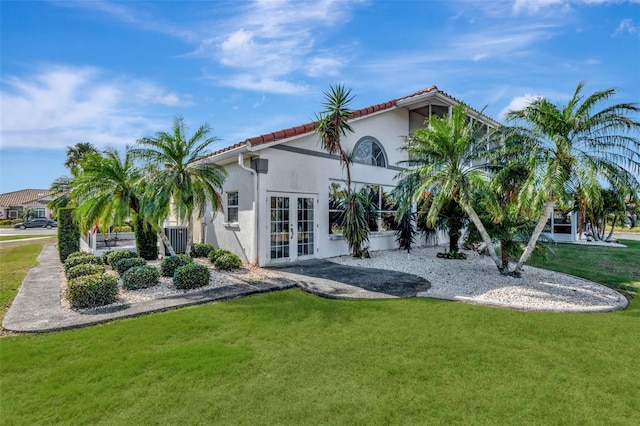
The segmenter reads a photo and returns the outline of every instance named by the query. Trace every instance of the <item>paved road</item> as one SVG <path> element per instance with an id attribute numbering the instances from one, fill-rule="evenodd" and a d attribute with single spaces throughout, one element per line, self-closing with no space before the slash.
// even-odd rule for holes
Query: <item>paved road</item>
<path id="1" fill-rule="evenodd" d="M 640 241 L 640 234 L 626 233 L 619 233 L 615 232 L 613 236 L 617 239 L 624 239 Z"/>
<path id="2" fill-rule="evenodd" d="M 18 235 L 16 236 L 31 235 L 57 235 L 57 227 L 49 230 L 44 228 L 34 228 L 22 230 L 18 229 L 6 228 L 0 228 L 0 236 L 11 236 Z"/>

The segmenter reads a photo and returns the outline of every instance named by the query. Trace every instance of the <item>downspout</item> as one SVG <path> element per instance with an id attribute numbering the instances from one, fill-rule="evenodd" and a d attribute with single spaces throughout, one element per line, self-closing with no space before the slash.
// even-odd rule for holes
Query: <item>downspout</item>
<path id="1" fill-rule="evenodd" d="M 259 221 L 258 202 L 259 198 L 258 189 L 258 179 L 257 172 L 251 168 L 244 165 L 244 153 L 238 153 L 238 165 L 241 169 L 246 171 L 252 174 L 254 182 L 254 200 L 253 204 L 254 222 L 254 233 L 252 245 L 253 264 L 258 265 L 259 263 L 258 251 Z"/>

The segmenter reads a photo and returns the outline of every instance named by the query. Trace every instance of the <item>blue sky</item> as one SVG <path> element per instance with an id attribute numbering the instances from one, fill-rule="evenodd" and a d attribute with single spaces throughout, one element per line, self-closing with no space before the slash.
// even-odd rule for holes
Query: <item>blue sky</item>
<path id="1" fill-rule="evenodd" d="M 69 173 L 63 166 L 66 146 L 88 141 L 101 148 L 108 146 L 123 147 L 158 131 L 169 130 L 174 116 L 182 115 L 192 130 L 204 123 L 210 124 L 221 148 L 253 136 L 311 121 L 321 108 L 322 94 L 331 84 L 344 83 L 356 96 L 352 105 L 356 109 L 407 95 L 433 85 L 498 119 L 507 109 L 520 107 L 533 96 L 545 96 L 556 103 L 570 98 L 579 81 L 586 81 L 586 92 L 613 87 L 619 90 L 618 102 L 640 102 L 640 1 L 601 0 L 427 1 L 271 1 L 245 2 L 140 2 L 76 1 L 1 2 L 0 143 L 0 193 L 27 188 L 47 188 L 56 177 Z"/>

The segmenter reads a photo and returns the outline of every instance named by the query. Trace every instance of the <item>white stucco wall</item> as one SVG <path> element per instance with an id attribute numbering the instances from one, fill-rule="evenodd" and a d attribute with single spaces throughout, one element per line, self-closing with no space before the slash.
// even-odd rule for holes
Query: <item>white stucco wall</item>
<path id="1" fill-rule="evenodd" d="M 225 166 L 228 176 L 222 188 L 223 210 L 214 213 L 209 207 L 204 217 L 200 219 L 200 223 L 206 225 L 205 242 L 211 244 L 215 247 L 229 250 L 239 255 L 244 262 L 250 262 L 254 255 L 253 251 L 254 225 L 254 189 L 253 176 L 248 172 L 240 168 L 236 163 Z M 227 219 L 227 193 L 237 191 L 239 196 L 238 223 L 229 223 Z"/>
<path id="2" fill-rule="evenodd" d="M 273 263 L 270 258 L 270 237 L 271 227 L 270 196 L 288 196 L 294 199 L 297 195 L 315 198 L 315 258 L 325 258 L 349 254 L 347 242 L 340 236 L 329 234 L 329 185 L 332 181 L 345 179 L 346 174 L 338 160 L 326 157 L 316 134 L 308 134 L 270 147 L 256 146 L 253 152 L 245 152 L 245 165 L 249 166 L 249 159 L 254 156 L 268 161 L 268 174 L 258 174 L 258 215 L 257 252 L 258 262 L 261 266 Z M 352 182 L 395 186 L 399 163 L 407 159 L 406 153 L 400 149 L 409 133 L 410 124 L 409 111 L 402 107 L 368 115 L 350 122 L 355 132 L 347 135 L 342 142 L 344 148 L 350 152 L 362 137 L 371 136 L 381 143 L 386 155 L 388 168 L 352 163 Z M 223 198 L 226 212 L 226 191 L 238 191 L 240 207 L 238 224 L 231 225 L 225 222 L 225 215 L 220 213 L 207 225 L 206 242 L 233 251 L 242 257 L 244 261 L 251 261 L 256 258 L 253 251 L 254 225 L 254 187 L 253 176 L 227 159 L 226 168 L 229 174 L 224 186 Z M 380 250 L 396 248 L 394 232 L 375 232 L 370 235 L 369 250 Z M 295 152 L 280 149 L 284 147 L 304 152 Z M 295 252 L 291 256 L 295 261 Z"/>

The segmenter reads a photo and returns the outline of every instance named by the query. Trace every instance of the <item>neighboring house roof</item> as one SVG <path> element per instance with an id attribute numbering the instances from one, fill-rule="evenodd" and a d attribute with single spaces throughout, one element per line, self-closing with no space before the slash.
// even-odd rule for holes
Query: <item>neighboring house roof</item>
<path id="1" fill-rule="evenodd" d="M 207 157 L 212 157 L 244 146 L 248 146 L 252 147 L 306 134 L 315 131 L 315 122 L 308 123 L 253 137 L 218 150 L 208 155 Z M 440 90 L 434 85 L 409 95 L 386 102 L 353 111 L 352 118 L 358 118 L 362 117 L 398 106 L 398 103 L 407 104 L 414 98 L 418 98 L 424 95 L 431 94 L 440 94 L 457 104 L 461 101 Z"/>
<path id="2" fill-rule="evenodd" d="M 51 196 L 55 191 L 40 189 L 26 189 L 2 194 L 0 194 L 0 206 L 26 206 L 38 204 L 46 205 L 51 200 Z"/>

